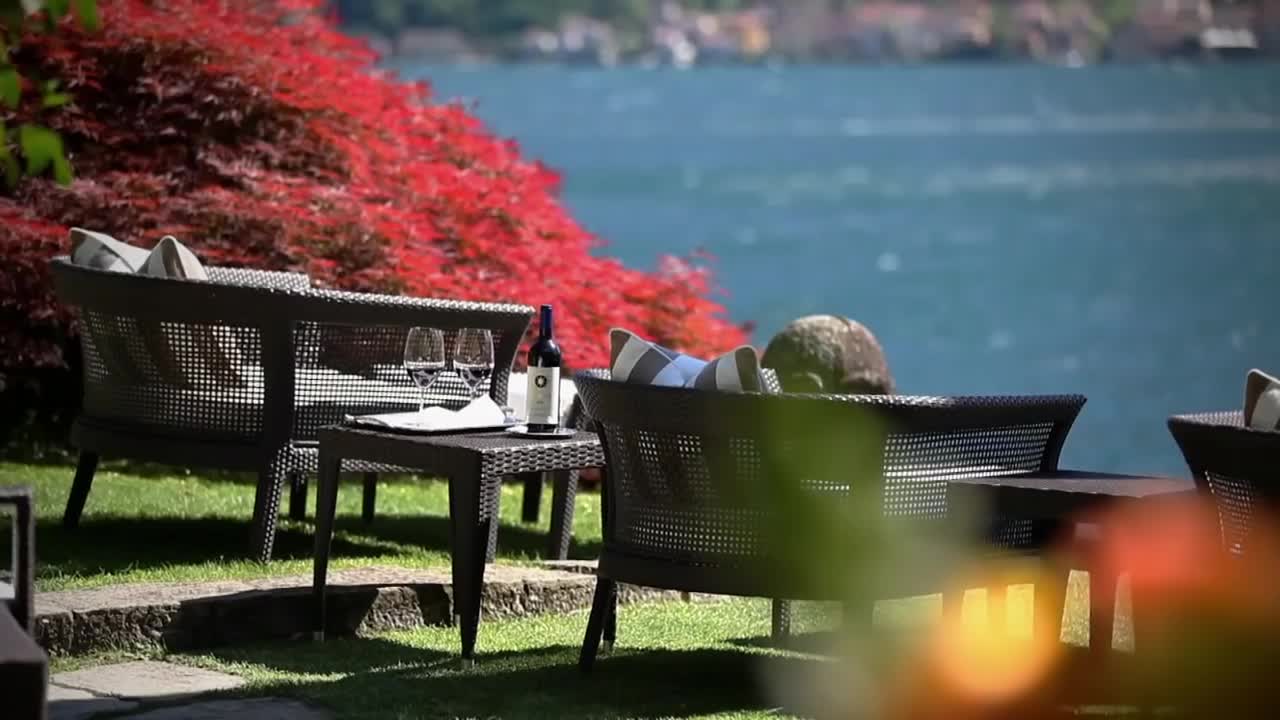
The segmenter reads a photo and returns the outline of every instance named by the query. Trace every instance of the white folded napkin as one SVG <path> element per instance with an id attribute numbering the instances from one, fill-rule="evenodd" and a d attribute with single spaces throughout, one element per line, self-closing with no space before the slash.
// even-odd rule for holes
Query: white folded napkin
<path id="1" fill-rule="evenodd" d="M 432 431 L 496 427 L 506 424 L 506 413 L 488 395 L 484 395 L 457 411 L 438 406 L 430 406 L 420 413 L 416 411 L 359 416 L 353 419 L 359 424 L 409 430 Z"/>

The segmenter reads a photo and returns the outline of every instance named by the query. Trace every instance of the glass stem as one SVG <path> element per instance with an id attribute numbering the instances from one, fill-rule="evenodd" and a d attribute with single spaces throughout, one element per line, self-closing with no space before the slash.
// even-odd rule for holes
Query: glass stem
<path id="1" fill-rule="evenodd" d="M 419 385 L 419 409 L 418 411 L 421 415 L 425 410 L 426 389 Z"/>

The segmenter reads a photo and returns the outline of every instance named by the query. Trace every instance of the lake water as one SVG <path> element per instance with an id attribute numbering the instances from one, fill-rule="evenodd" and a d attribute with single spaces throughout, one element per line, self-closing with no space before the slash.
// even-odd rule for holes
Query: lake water
<path id="1" fill-rule="evenodd" d="M 1170 413 L 1239 407 L 1247 368 L 1280 368 L 1280 67 L 1239 66 L 1057 68 L 997 66 L 663 70 L 587 70 L 546 67 L 416 68 L 404 74 L 429 78 L 443 97 L 468 99 L 490 125 L 566 175 L 566 202 L 588 227 L 609 241 L 609 252 L 636 266 L 653 267 L 657 254 L 710 250 L 734 320 L 756 322 L 760 347 L 788 320 L 811 313 L 845 314 L 868 325 L 882 342 L 901 392 L 934 394 L 1079 392 L 1090 398 L 1064 450 L 1065 465 L 1118 471 L 1186 473 L 1164 423 Z"/>

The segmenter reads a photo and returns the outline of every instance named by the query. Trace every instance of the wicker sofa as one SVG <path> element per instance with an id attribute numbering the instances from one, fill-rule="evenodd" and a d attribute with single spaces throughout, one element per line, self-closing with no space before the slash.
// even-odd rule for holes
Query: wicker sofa
<path id="1" fill-rule="evenodd" d="M 581 655 L 581 667 L 590 669 L 602 639 L 611 644 L 615 634 L 616 582 L 687 591 L 775 598 L 843 600 L 849 617 L 870 620 L 871 610 L 864 602 L 943 590 L 941 576 L 900 583 L 890 573 L 864 585 L 872 595 L 850 596 L 847 574 L 840 569 L 858 547 L 797 547 L 795 537 L 806 537 L 805 519 L 787 511 L 842 502 L 869 509 L 894 533 L 951 532 L 956 529 L 947 514 L 947 479 L 1056 470 L 1061 447 L 1085 400 L 1080 396 L 958 398 L 725 393 L 611 382 L 608 371 L 593 370 L 575 376 L 583 406 L 603 439 L 607 468 L 603 513 L 604 535 L 595 596 Z M 980 545 L 1032 552 L 1048 541 L 1043 530 L 1030 523 L 987 518 L 977 530 Z M 774 632 L 786 611 L 786 603 L 774 602 Z M 963 593 L 949 592 L 953 604 Z"/>
<path id="2" fill-rule="evenodd" d="M 307 476 L 317 471 L 316 430 L 352 414 L 403 411 L 417 408 L 418 392 L 402 369 L 403 342 L 410 326 L 442 328 L 449 342 L 462 327 L 488 328 L 495 338 L 495 366 L 488 390 L 497 403 L 505 404 L 511 363 L 534 311 L 531 307 L 314 289 L 304 274 L 208 267 L 210 282 L 195 282 L 111 272 L 73 265 L 67 258 L 55 258 L 52 267 L 59 299 L 80 311 L 84 385 L 83 411 L 73 426 L 72 441 L 81 455 L 63 521 L 70 528 L 78 524 L 100 456 L 120 457 L 192 467 L 256 471 L 258 475 L 250 547 L 251 556 L 267 562 L 272 554 L 282 489 L 287 482 L 291 487 L 290 514 L 300 518 L 305 508 Z M 433 386 L 431 402 L 458 408 L 469 399 L 464 384 L 448 374 Z M 343 470 L 365 472 L 366 516 L 371 511 L 376 473 L 396 468 L 352 462 Z"/>

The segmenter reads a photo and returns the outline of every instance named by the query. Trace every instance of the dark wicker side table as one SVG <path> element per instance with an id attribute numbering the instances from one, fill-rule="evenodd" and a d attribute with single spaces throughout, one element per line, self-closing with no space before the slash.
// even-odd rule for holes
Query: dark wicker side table
<path id="1" fill-rule="evenodd" d="M 1055 529 L 1048 531 L 1064 542 L 1057 548 L 1066 554 L 1088 559 L 1090 552 L 1075 552 L 1081 548 L 1077 524 L 1092 524 L 1105 516 L 1105 511 L 1121 505 L 1137 503 L 1149 508 L 1160 502 L 1175 502 L 1195 497 L 1196 489 L 1193 480 L 1063 470 L 990 477 L 959 478 L 950 480 L 948 486 L 948 504 L 961 515 L 999 517 L 1008 520 L 1036 521 Z M 1076 568 L 1090 571 L 1090 653 L 1106 657 L 1112 646 L 1117 577 L 1090 567 Z M 1059 558 L 1062 575 L 1053 591 L 1065 594 L 1066 576 L 1074 558 Z M 993 613 L 989 608 L 990 619 L 999 626 L 1003 625 L 1002 602 Z M 1054 597 L 1048 606 L 1056 610 L 1061 621 L 1064 597 Z M 1109 529 L 1104 526 L 1095 526 L 1103 538 Z"/>
<path id="2" fill-rule="evenodd" d="M 501 478 L 524 473 L 556 472 L 551 540 L 553 557 L 562 557 L 570 539 L 578 469 L 604 466 L 604 457 L 597 434 L 583 431 L 571 437 L 542 439 L 516 437 L 499 431 L 475 433 L 421 435 L 374 431 L 344 426 L 330 426 L 319 431 L 319 483 L 316 516 L 317 523 L 313 583 L 314 611 L 313 626 L 317 639 L 324 637 L 326 578 L 334 521 L 339 476 L 343 460 L 359 460 L 390 464 L 448 478 L 450 541 L 455 619 L 460 628 L 464 664 L 473 661 L 479 618 L 485 562 L 494 558 Z"/>

